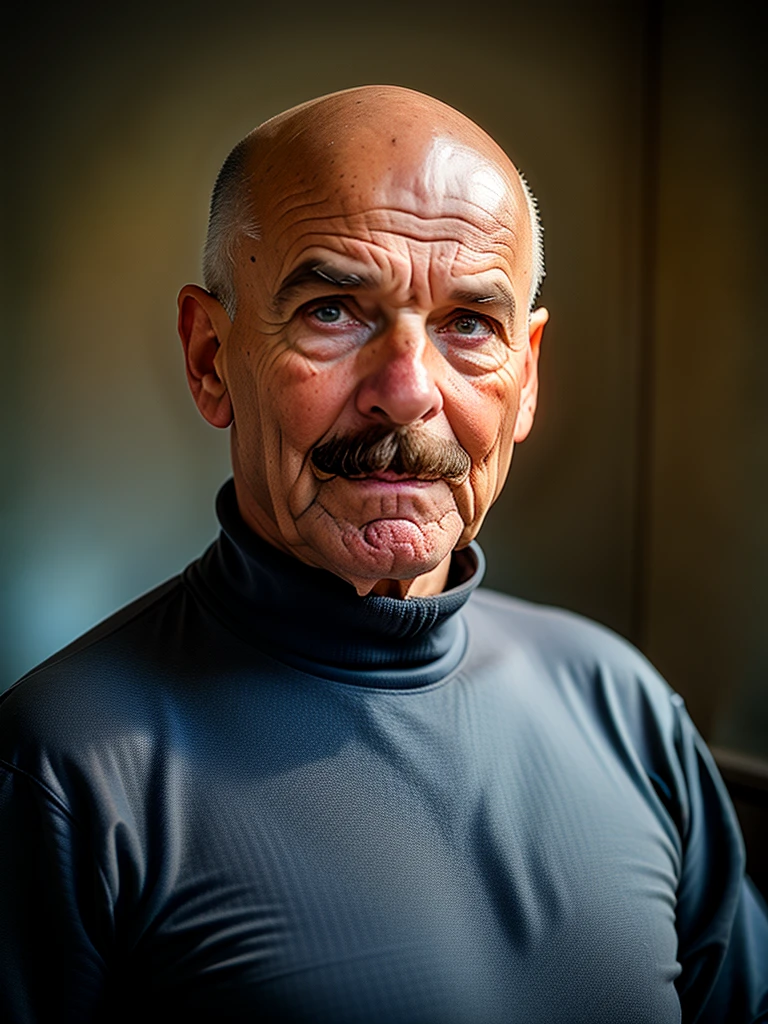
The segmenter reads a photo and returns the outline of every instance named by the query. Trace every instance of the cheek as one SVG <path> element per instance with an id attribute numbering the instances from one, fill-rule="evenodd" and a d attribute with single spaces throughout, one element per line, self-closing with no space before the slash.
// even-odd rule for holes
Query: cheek
<path id="1" fill-rule="evenodd" d="M 342 365 L 319 368 L 294 352 L 283 353 L 275 364 L 274 371 L 263 385 L 265 408 L 265 423 L 272 421 L 279 430 L 283 447 L 303 458 L 335 425 L 347 403 L 352 385 L 346 367 Z"/>
<path id="2" fill-rule="evenodd" d="M 516 378 L 507 367 L 485 377 L 465 380 L 453 391 L 447 411 L 457 438 L 470 455 L 476 470 L 497 463 L 511 445 L 519 403 L 520 387 Z"/>
<path id="3" fill-rule="evenodd" d="M 466 484 L 455 493 L 457 505 L 465 523 L 465 529 L 460 542 L 462 547 L 475 536 L 486 514 L 503 487 L 512 454 L 515 423 L 519 405 L 520 387 L 518 380 L 510 368 L 505 367 L 496 373 L 464 382 L 455 395 L 455 414 L 452 425 L 458 440 L 471 456 L 472 468 Z"/>

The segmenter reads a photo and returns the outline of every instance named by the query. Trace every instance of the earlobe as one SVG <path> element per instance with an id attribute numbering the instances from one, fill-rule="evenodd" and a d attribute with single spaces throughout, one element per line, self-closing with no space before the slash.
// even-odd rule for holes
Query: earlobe
<path id="1" fill-rule="evenodd" d="M 538 389 L 538 362 L 541 342 L 544 328 L 549 318 L 549 313 L 544 307 L 540 307 L 531 314 L 529 321 L 529 342 L 526 357 L 525 374 L 520 396 L 520 401 L 515 425 L 514 442 L 518 443 L 526 439 L 531 429 L 536 409 Z"/>
<path id="2" fill-rule="evenodd" d="M 220 348 L 226 341 L 232 324 L 220 303 L 205 290 L 195 285 L 187 285 L 181 291 L 178 298 L 178 332 L 184 349 L 187 378 L 191 392 L 200 412 L 206 420 L 214 426 L 224 428 L 229 426 L 233 418 L 231 403 L 225 382 L 218 369 Z"/>

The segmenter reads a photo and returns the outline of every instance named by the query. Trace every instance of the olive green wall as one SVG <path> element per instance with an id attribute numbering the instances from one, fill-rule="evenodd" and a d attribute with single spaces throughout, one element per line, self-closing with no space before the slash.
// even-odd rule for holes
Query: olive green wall
<path id="1" fill-rule="evenodd" d="M 651 658 L 685 695 L 703 730 L 719 744 L 768 757 L 768 295 L 766 99 L 764 11 L 740 2 L 730 5 L 674 3 L 667 14 L 661 94 L 663 98 L 655 281 L 653 409 L 650 434 L 652 475 L 645 501 L 648 516 L 647 617 L 644 647 Z"/>
<path id="2" fill-rule="evenodd" d="M 175 327 L 175 294 L 184 282 L 197 279 L 209 189 L 227 149 L 257 122 L 313 95 L 368 82 L 392 82 L 431 92 L 476 118 L 508 149 L 540 197 L 549 264 L 543 299 L 553 317 L 545 338 L 539 417 L 531 439 L 517 451 L 509 484 L 483 531 L 491 586 L 594 616 L 637 642 L 671 679 L 709 739 L 768 758 L 766 529 L 768 416 L 762 394 L 767 360 L 761 336 L 765 172 L 757 32 L 738 0 L 725 23 L 706 4 L 656 3 L 387 3 L 378 9 L 300 2 L 288 5 L 169 3 L 82 13 L 71 5 L 19 14 L 8 60 L 14 94 L 7 192 L 10 196 L 5 339 L 4 668 L 5 683 L 119 605 L 180 568 L 214 535 L 213 493 L 227 474 L 227 439 L 201 422 L 187 393 Z"/>

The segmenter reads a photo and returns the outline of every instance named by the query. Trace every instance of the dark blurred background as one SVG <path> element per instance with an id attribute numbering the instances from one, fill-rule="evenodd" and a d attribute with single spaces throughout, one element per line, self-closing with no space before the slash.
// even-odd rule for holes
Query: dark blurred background
<path id="1" fill-rule="evenodd" d="M 213 495 L 228 472 L 227 437 L 201 421 L 187 392 L 175 323 L 175 295 L 183 283 L 200 279 L 199 260 L 211 183 L 230 146 L 261 120 L 312 96 L 358 84 L 392 82 L 433 93 L 477 120 L 511 153 L 540 198 L 549 270 L 542 298 L 552 317 L 545 339 L 539 416 L 532 436 L 516 453 L 510 482 L 480 536 L 489 558 L 488 585 L 534 600 L 566 606 L 606 623 L 639 645 L 685 699 L 695 720 L 728 769 L 759 773 L 768 761 L 768 349 L 765 342 L 766 247 L 765 38 L 759 6 L 745 2 L 487 3 L 286 4 L 170 2 L 39 6 L 16 10 L 5 30 L 9 107 L 3 172 L 8 203 L 4 317 L 3 685 L 112 610 L 183 567 L 214 535 Z"/>

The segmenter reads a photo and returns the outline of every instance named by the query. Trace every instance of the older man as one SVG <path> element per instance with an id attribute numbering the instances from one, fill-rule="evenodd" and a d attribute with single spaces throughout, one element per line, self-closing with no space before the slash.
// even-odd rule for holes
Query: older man
<path id="1" fill-rule="evenodd" d="M 184 1020 L 501 1024 L 753 1021 L 768 1008 L 768 927 L 763 906 L 743 877 L 743 850 L 734 814 L 712 762 L 683 707 L 638 653 L 601 628 L 570 615 L 478 591 L 484 559 L 473 539 L 506 478 L 514 444 L 528 435 L 536 405 L 538 352 L 548 312 L 532 307 L 543 270 L 535 204 L 510 160 L 476 125 L 436 100 L 399 88 L 369 87 L 323 97 L 270 120 L 234 148 L 215 187 L 205 261 L 207 290 L 189 285 L 181 291 L 179 321 L 190 387 L 204 418 L 231 431 L 233 479 L 219 494 L 220 539 L 185 573 L 122 611 L 32 673 L 5 696 L 0 730 L 2 838 L 3 999 L 13 1021 Z"/>

